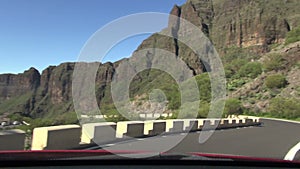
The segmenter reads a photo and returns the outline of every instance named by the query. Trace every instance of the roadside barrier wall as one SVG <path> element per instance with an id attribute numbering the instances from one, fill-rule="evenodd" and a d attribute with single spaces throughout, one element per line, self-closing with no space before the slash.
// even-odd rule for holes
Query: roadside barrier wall
<path id="1" fill-rule="evenodd" d="M 124 121 L 120 122 L 117 122 L 116 133 L 116 138 L 140 137 L 144 136 L 144 122 L 140 121 Z"/>
<path id="2" fill-rule="evenodd" d="M 82 129 L 81 142 L 87 144 L 94 143 L 98 144 L 107 142 L 112 141 L 116 139 L 116 123 L 112 122 L 105 122 L 101 123 L 92 123 L 84 124 L 82 125 Z"/>
<path id="3" fill-rule="evenodd" d="M 152 121 L 145 121 L 144 124 L 145 125 L 144 128 L 144 135 L 151 136 L 158 135 L 163 133 L 166 132 L 166 120 L 154 120 Z"/>
<path id="4" fill-rule="evenodd" d="M 25 132 L 21 130 L 17 129 L 11 129 L 13 130 L 0 131 L 0 150 L 24 150 L 25 140 Z"/>
<path id="5" fill-rule="evenodd" d="M 72 125 L 56 126 L 35 128 L 33 132 L 32 150 L 55 149 L 71 149 L 79 145 L 80 141 L 85 144 L 97 143 L 98 144 L 104 143 L 119 139 L 149 136 L 153 136 L 168 133 L 182 132 L 202 130 L 218 129 L 222 129 L 240 127 L 255 125 L 259 124 L 259 118 L 255 117 L 246 117 L 239 117 L 220 119 L 180 119 L 160 120 L 138 121 L 124 121 L 115 123 L 109 122 L 85 124 L 81 127 L 77 125 Z M 25 133 L 20 133 L 18 138 L 23 139 L 23 149 L 24 147 Z M 205 128 L 203 126 L 207 124 Z"/>
<path id="6" fill-rule="evenodd" d="M 62 125 L 60 126 L 40 127 L 33 130 L 32 142 L 32 146 L 31 149 L 34 150 L 51 150 L 70 149 L 79 146 L 81 134 L 81 127 L 78 125 Z"/>
<path id="7" fill-rule="evenodd" d="M 184 123 L 184 131 L 194 131 L 198 130 L 198 120 L 196 119 L 183 119 Z"/>
<path id="8" fill-rule="evenodd" d="M 184 125 L 184 121 L 179 119 L 168 119 L 170 120 L 166 120 L 167 128 L 166 127 L 166 132 L 182 132 L 183 130 Z"/>

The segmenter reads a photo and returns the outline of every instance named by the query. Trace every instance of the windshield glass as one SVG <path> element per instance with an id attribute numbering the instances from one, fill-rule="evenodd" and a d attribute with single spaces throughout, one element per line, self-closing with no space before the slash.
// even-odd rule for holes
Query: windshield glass
<path id="1" fill-rule="evenodd" d="M 77 158 L 87 153 L 97 152 L 97 156 L 107 155 L 106 159 L 125 158 L 191 158 L 202 159 L 216 158 L 254 160 L 264 159 L 275 160 L 300 161 L 300 11 L 300 0 L 276 0 L 272 1 L 260 0 L 243 1 L 235 0 L 194 0 L 142 1 L 73 1 L 65 0 L 37 1 L 0 1 L 0 20 L 3 24 L 0 28 L 0 151 L 3 155 L 0 159 L 17 152 L 21 154 L 14 158 L 44 157 L 46 152 L 60 158 Z"/>

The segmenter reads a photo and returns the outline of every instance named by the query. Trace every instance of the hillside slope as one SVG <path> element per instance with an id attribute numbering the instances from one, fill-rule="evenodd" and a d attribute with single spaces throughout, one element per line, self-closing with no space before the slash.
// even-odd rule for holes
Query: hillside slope
<path id="1" fill-rule="evenodd" d="M 293 41 L 288 47 L 284 44 L 288 33 L 300 27 L 300 14 L 299 9 L 300 1 L 296 0 L 275 1 L 261 0 L 226 0 L 222 1 L 216 0 L 188 0 L 183 6 L 174 5 L 170 13 L 174 15 L 188 20 L 200 28 L 205 33 L 215 46 L 222 58 L 228 80 L 228 97 L 237 98 L 241 103 L 244 112 L 259 113 L 268 111 L 271 100 L 279 96 L 284 97 L 299 96 L 299 55 L 299 45 Z M 76 123 L 76 117 L 72 100 L 72 75 L 75 63 L 63 63 L 57 66 L 50 66 L 41 73 L 32 68 L 18 75 L 8 74 L 0 75 L 0 115 L 2 119 L 9 117 L 13 119 L 19 119 L 25 117 L 31 119 L 46 118 L 53 124 Z M 132 83 L 130 96 L 137 102 L 146 107 L 148 103 L 144 101 L 152 90 L 159 88 L 164 91 L 168 102 L 166 112 L 176 112 L 180 106 L 180 95 L 173 79 L 165 73 L 158 71 L 145 71 L 138 74 Z M 139 51 L 154 48 L 164 49 L 171 52 L 184 61 L 197 78 L 200 85 L 210 85 L 204 80 L 206 75 L 201 75 L 207 71 L 202 60 L 185 45 L 172 38 L 157 34 L 153 34 L 138 47 L 132 57 Z M 118 64 L 126 61 L 126 59 L 113 63 L 100 64 L 96 80 L 96 97 L 103 114 L 117 114 L 111 98 L 110 88 L 111 82 Z M 278 73 L 284 75 L 288 84 L 278 88 L 270 89 L 264 86 L 266 77 Z M 277 53 L 283 56 L 280 68 L 266 69 L 265 64 L 269 61 L 263 60 L 273 53 Z M 254 75 L 244 67 L 246 73 L 241 73 L 242 66 L 249 62 L 260 63 L 259 71 Z M 175 21 L 170 21 L 168 29 L 174 29 L 174 37 L 179 32 L 184 34 L 185 30 Z M 209 104 L 209 97 L 204 97 L 202 109 Z M 206 96 L 210 93 L 204 92 L 201 96 Z M 202 117 L 205 111 L 201 109 Z"/>

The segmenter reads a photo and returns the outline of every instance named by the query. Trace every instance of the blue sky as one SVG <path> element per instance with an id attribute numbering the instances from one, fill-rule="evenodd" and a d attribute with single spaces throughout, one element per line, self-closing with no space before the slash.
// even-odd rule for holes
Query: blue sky
<path id="1" fill-rule="evenodd" d="M 76 61 L 81 49 L 90 36 L 107 23 L 126 15 L 143 12 L 156 12 L 169 13 L 174 4 L 182 5 L 186 0 L 106 0 L 33 0 L 0 0 L 0 69 L 0 73 L 21 73 L 31 67 L 37 68 L 40 72 L 50 65 L 57 65 L 64 62 L 72 62 Z M 140 35 L 128 39 L 118 44 L 106 57 L 103 61 L 115 61 L 128 56 L 134 51 L 144 38 L 150 35 Z"/>

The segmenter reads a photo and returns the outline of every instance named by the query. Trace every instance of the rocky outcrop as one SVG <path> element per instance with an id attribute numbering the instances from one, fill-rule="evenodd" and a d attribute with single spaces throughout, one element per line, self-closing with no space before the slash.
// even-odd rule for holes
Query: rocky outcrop
<path id="1" fill-rule="evenodd" d="M 24 72 L 25 73 L 15 74 L 4 74 L 0 75 L 0 103 L 13 97 L 22 95 L 27 93 L 34 92 L 40 84 L 40 75 L 38 71 L 34 68 L 30 68 L 30 69 Z"/>
<path id="2" fill-rule="evenodd" d="M 282 42 L 284 39 L 287 32 L 300 24 L 299 18 L 297 13 L 300 2 L 296 0 L 276 1 L 254 0 L 251 1 L 247 0 L 226 0 L 222 1 L 216 0 L 188 0 L 182 7 L 174 6 L 170 13 L 172 14 L 185 19 L 197 26 L 201 28 L 204 33 L 210 38 L 221 54 L 223 49 L 231 46 L 248 47 L 254 47 L 263 52 L 269 50 L 268 45 L 275 43 Z"/>
<path id="3" fill-rule="evenodd" d="M 224 1 L 213 1 L 214 16 L 211 24 L 211 30 L 209 35 L 213 42 L 219 50 L 233 45 L 241 47 L 258 47 L 262 53 L 269 50 L 268 45 L 275 43 L 281 42 L 284 40 L 286 33 L 294 27 L 298 26 L 300 23 L 297 13 L 300 2 L 296 0 L 276 1 L 267 1 L 255 0 L 251 1 L 247 0 L 228 0 Z M 201 8 L 196 10 L 201 14 Z"/>
<path id="4" fill-rule="evenodd" d="M 57 66 L 50 66 L 43 71 L 41 75 L 35 68 L 31 68 L 23 73 L 17 74 L 6 74 L 0 75 L 0 104 L 3 102 L 11 100 L 16 100 L 16 105 L 0 110 L 0 112 L 21 112 L 24 114 L 34 117 L 42 117 L 49 113 L 55 115 L 70 111 L 74 111 L 72 103 L 72 80 L 75 63 L 64 63 Z M 106 88 L 111 82 L 115 67 L 112 63 L 99 64 L 100 65 L 96 77 L 96 90 L 97 98 L 99 103 L 105 95 Z M 98 64 L 100 63 L 89 63 L 92 64 Z"/>
<path id="5" fill-rule="evenodd" d="M 184 5 L 180 6 L 174 5 L 170 13 L 171 14 L 189 21 L 199 28 L 209 37 L 216 48 L 221 55 L 225 52 L 227 47 L 236 46 L 244 48 L 249 48 L 259 53 L 263 53 L 269 51 L 271 44 L 283 42 L 287 32 L 298 25 L 300 25 L 300 20 L 297 13 L 300 2 L 296 0 L 278 1 L 267 1 L 255 0 L 251 1 L 247 0 L 226 0 L 222 1 L 214 0 L 188 0 Z M 154 34 L 147 39 L 138 47 L 137 51 L 149 48 L 160 48 L 171 52 L 183 60 L 193 72 L 194 76 L 208 70 L 204 66 L 205 62 L 201 59 L 185 45 L 177 41 L 177 39 L 163 36 L 159 34 Z M 175 19 L 170 17 L 168 27 L 171 30 L 173 37 L 178 37 L 179 32 L 181 35 L 190 30 L 180 27 L 179 19 Z M 156 50 L 152 49 L 148 52 L 154 55 Z"/>
<path id="6" fill-rule="evenodd" d="M 50 76 L 48 83 L 48 92 L 50 96 L 52 105 L 53 104 L 59 104 L 68 101 L 72 98 L 71 94 L 72 80 L 72 74 L 74 69 L 75 63 L 65 63 L 58 66 L 54 69 L 53 70 Z"/>

